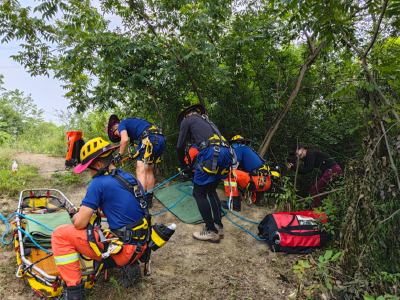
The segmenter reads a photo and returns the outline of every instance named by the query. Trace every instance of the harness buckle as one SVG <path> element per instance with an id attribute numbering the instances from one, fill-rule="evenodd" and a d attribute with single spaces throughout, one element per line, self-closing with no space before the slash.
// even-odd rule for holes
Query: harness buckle
<path id="1" fill-rule="evenodd" d="M 134 193 L 136 198 L 141 197 L 142 197 L 142 192 L 140 188 L 136 185 L 135 187 L 134 185 Z"/>
<path id="2" fill-rule="evenodd" d="M 220 152 L 220 147 L 216 145 L 214 147 L 214 151 L 218 153 Z"/>

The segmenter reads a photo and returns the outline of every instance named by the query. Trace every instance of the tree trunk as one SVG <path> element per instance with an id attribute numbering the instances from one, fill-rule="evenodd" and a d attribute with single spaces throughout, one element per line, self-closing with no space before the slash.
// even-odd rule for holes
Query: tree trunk
<path id="1" fill-rule="evenodd" d="M 307 70 L 321 51 L 322 48 L 325 43 L 324 39 L 317 48 L 315 48 L 315 43 L 310 43 L 310 53 L 306 61 L 301 68 L 297 79 L 295 87 L 292 92 L 281 113 L 275 117 L 275 119 L 273 123 L 274 125 L 270 127 L 258 151 L 258 153 L 261 157 L 264 156 L 270 144 L 275 133 L 278 129 L 280 124 L 288 112 L 300 89 L 301 84 Z M 315 49 L 314 51 L 311 50 Z"/>

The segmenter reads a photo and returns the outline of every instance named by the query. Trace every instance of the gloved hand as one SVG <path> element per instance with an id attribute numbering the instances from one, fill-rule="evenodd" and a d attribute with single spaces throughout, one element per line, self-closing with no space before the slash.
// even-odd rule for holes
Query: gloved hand
<path id="1" fill-rule="evenodd" d="M 119 153 L 114 157 L 113 161 L 115 165 L 116 164 L 120 162 L 121 162 L 122 158 L 122 155 Z"/>
<path id="2" fill-rule="evenodd" d="M 186 171 L 182 171 L 184 172 L 180 173 L 180 177 L 181 181 L 188 181 L 189 179 L 189 175 Z"/>
<path id="3" fill-rule="evenodd" d="M 181 181 L 188 181 L 189 179 L 188 168 L 189 167 L 185 165 L 184 167 L 183 165 L 178 168 L 179 171 L 184 170 L 180 173 L 180 177 Z"/>

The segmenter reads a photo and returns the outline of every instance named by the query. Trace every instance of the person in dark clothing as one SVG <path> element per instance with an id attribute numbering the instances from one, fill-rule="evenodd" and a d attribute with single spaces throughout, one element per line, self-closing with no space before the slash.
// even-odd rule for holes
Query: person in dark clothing
<path id="1" fill-rule="evenodd" d="M 301 174 L 304 174 L 312 172 L 314 168 L 319 168 L 323 174 L 321 178 L 312 186 L 311 191 L 313 197 L 318 194 L 329 185 L 331 185 L 340 178 L 343 173 L 342 169 L 332 157 L 320 151 L 313 149 L 309 149 L 301 144 L 297 144 L 292 147 L 290 154 L 300 158 L 304 160 L 304 165 L 298 168 L 298 172 Z M 321 202 L 320 196 L 313 198 L 312 207 L 318 207 Z M 287 163 L 287 168 L 296 171 L 296 165 L 292 163 Z"/>
<path id="2" fill-rule="evenodd" d="M 188 168 L 185 162 L 185 144 L 189 135 L 198 148 L 197 161 L 195 168 L 193 183 L 194 181 L 193 195 L 197 203 L 200 212 L 206 225 L 202 232 L 194 232 L 193 236 L 195 239 L 217 243 L 223 236 L 223 225 L 221 219 L 221 204 L 216 191 L 218 184 L 221 179 L 227 178 L 231 162 L 231 154 L 229 149 L 229 145 L 216 126 L 204 115 L 205 111 L 204 106 L 197 104 L 186 108 L 179 113 L 177 119 L 180 129 L 177 145 L 177 154 L 181 170 Z M 211 202 L 208 202 L 207 196 Z"/>

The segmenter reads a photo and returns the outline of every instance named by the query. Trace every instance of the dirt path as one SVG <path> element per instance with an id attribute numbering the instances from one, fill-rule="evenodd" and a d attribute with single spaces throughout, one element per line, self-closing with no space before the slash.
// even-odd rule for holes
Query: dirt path
<path id="1" fill-rule="evenodd" d="M 294 287 L 285 279 L 291 277 L 291 265 L 287 256 L 270 252 L 266 243 L 258 241 L 249 234 L 234 225 L 225 217 L 223 218 L 225 237 L 219 244 L 197 241 L 192 238 L 192 233 L 201 229 L 203 225 L 191 225 L 182 222 L 168 212 L 155 216 L 154 221 L 159 224 L 177 223 L 177 231 L 165 247 L 152 254 L 153 272 L 151 276 L 142 278 L 142 282 L 131 288 L 125 290 L 117 284 L 121 277 L 120 270 L 114 269 L 110 271 L 110 276 L 117 280 L 105 283 L 101 278 L 96 284 L 90 295 L 90 299 L 287 299 L 294 298 Z M 37 297 L 25 284 L 14 276 L 16 269 L 15 253 L 13 247 L 1 245 L 0 249 L 3 259 L 0 263 L 0 298 L 7 299 L 25 299 L 29 297 Z M 64 172 L 64 158 L 50 157 L 46 155 L 19 153 L 17 157 L 19 164 L 37 165 L 39 174 L 49 179 L 49 185 L 51 185 L 51 175 L 55 172 Z M 248 206 L 242 202 L 242 210 L 239 215 L 258 222 L 268 213 L 267 207 Z M 86 192 L 86 187 L 63 193 L 75 204 L 79 204 Z M 231 219 L 257 234 L 257 225 L 249 223 L 231 216 Z M 156 199 L 151 212 L 155 213 L 165 209 Z M 1 207 L 10 203 L 16 204 L 15 200 L 0 197 L 0 203 Z M 225 198 L 223 190 L 218 191 L 221 200 Z"/>

